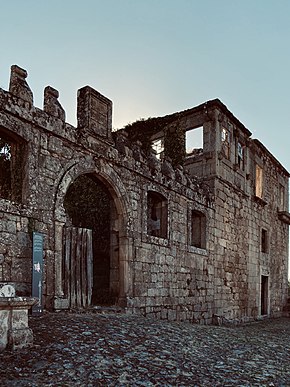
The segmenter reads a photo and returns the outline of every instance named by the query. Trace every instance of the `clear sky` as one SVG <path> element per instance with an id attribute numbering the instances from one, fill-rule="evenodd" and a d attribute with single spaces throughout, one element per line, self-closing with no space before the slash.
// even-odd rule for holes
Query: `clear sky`
<path id="1" fill-rule="evenodd" d="M 160 116 L 183 110 L 200 104 L 210 99 L 219 98 L 229 109 L 275 156 L 290 172 L 290 122 L 289 118 L 290 104 L 290 0 L 12 0 L 0 0 L 0 87 L 8 90 L 10 66 L 16 64 L 28 70 L 28 82 L 34 93 L 35 105 L 42 108 L 43 88 L 49 84 L 59 90 L 61 103 L 66 111 L 68 123 L 76 124 L 76 99 L 77 89 L 89 84 L 114 102 L 113 127 L 119 128 L 140 118 Z"/>
<path id="2" fill-rule="evenodd" d="M 0 87 L 8 89 L 10 66 L 15 63 L 29 71 L 28 82 L 34 93 L 35 105 L 42 108 L 43 88 L 49 84 L 59 90 L 61 103 L 66 111 L 68 123 L 76 124 L 76 94 L 78 89 L 86 85 L 91 86 L 112 100 L 114 104 L 113 127 L 119 128 L 140 118 L 160 116 L 193 107 L 210 99 L 219 98 L 229 109 L 276 157 L 290 171 L 290 138 L 289 134 L 290 84 L 290 0 L 81 0 L 0 0 Z"/>

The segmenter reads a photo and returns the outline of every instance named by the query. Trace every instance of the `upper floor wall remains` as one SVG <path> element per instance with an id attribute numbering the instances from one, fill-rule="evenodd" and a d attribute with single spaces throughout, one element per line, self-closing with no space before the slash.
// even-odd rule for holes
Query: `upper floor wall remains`
<path id="1" fill-rule="evenodd" d="M 220 100 L 216 99 L 204 103 L 196 107 L 180 112 L 158 118 L 150 118 L 146 120 L 141 120 L 126 126 L 123 130 L 127 132 L 132 139 L 142 141 L 144 149 L 154 148 L 158 158 L 170 160 L 175 166 L 183 165 L 189 174 L 203 179 L 212 187 L 214 179 L 219 179 L 239 190 L 252 198 L 261 199 L 271 204 L 269 188 L 266 184 L 266 180 L 271 171 L 275 170 L 274 176 L 277 181 L 277 188 L 274 193 L 277 206 L 282 211 L 287 211 L 289 204 L 288 199 L 289 195 L 288 186 L 289 173 L 281 164 L 265 147 L 260 141 L 252 138 L 252 133 L 234 116 Z M 198 135 L 190 142 L 190 135 L 196 132 Z M 197 147 L 193 141 L 197 141 Z"/>

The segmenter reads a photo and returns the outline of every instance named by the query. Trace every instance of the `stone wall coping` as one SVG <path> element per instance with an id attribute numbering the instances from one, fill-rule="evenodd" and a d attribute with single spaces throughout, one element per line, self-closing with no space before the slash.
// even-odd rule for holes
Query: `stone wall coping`
<path id="1" fill-rule="evenodd" d="M 7 309 L 29 309 L 39 301 L 37 298 L 31 297 L 0 297 L 0 310 Z"/>

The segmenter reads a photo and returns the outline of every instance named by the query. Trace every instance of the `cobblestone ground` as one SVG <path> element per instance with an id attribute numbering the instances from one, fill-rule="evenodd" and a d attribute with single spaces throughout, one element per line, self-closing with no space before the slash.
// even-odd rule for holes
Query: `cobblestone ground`
<path id="1" fill-rule="evenodd" d="M 47 313 L 40 317 L 30 317 L 30 325 L 34 332 L 35 342 L 33 348 L 14 351 L 5 351 L 0 354 L 0 386 L 7 386 L 212 386 L 290 386 L 290 318 L 271 320 L 233 327 L 202 326 L 185 323 L 176 323 L 152 320 L 144 317 L 119 314 L 83 314 Z"/>

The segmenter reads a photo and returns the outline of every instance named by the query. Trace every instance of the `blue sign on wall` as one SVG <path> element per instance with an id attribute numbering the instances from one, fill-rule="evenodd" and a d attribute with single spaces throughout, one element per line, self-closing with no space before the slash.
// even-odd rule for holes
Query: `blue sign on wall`
<path id="1" fill-rule="evenodd" d="M 42 287 L 43 265 L 43 235 L 37 232 L 33 232 L 33 257 L 32 280 L 32 297 L 35 297 L 39 299 L 39 302 L 35 305 L 34 305 L 32 309 L 32 313 L 42 313 L 43 309 L 42 300 Z"/>

